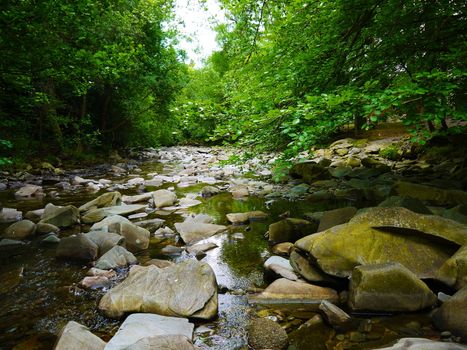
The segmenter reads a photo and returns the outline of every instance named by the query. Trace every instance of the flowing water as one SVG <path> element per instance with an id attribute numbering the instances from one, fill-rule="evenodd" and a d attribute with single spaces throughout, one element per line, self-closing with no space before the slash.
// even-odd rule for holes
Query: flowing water
<path id="1" fill-rule="evenodd" d="M 39 237 L 18 248 L 0 252 L 0 349 L 51 349 L 59 331 L 68 321 L 73 320 L 89 327 L 92 332 L 107 340 L 116 332 L 121 322 L 104 317 L 97 310 L 98 301 L 105 291 L 101 290 L 83 290 L 77 283 L 87 274 L 87 266 L 55 259 L 55 246 L 43 246 Z M 226 213 L 262 210 L 271 214 L 266 221 L 254 222 L 247 226 L 229 226 L 229 230 L 210 239 L 219 247 L 209 251 L 204 259 L 214 270 L 219 285 L 225 286 L 228 292 L 219 295 L 219 318 L 202 324 L 213 330 L 212 334 L 207 333 L 195 335 L 195 344 L 203 349 L 246 349 L 246 332 L 248 321 L 259 311 L 258 307 L 248 304 L 246 292 L 255 288 L 265 287 L 268 283 L 264 276 L 263 263 L 271 253 L 264 235 L 270 223 L 279 220 L 279 215 L 287 211 L 294 217 L 302 217 L 304 213 L 325 210 L 343 206 L 359 204 L 346 200 L 338 202 L 312 203 L 304 201 L 268 200 L 251 196 L 244 200 L 233 199 L 229 193 L 223 193 L 207 199 L 199 198 L 203 203 L 192 208 L 188 212 L 208 214 L 215 218 L 216 223 L 227 225 Z M 436 338 L 440 335 L 432 329 L 428 316 L 424 314 L 404 315 L 393 317 L 370 317 L 360 314 L 361 324 L 357 331 L 339 334 L 326 326 L 312 332 L 305 326 L 297 327 L 313 315 L 309 312 L 294 308 L 283 310 L 270 310 L 270 316 L 279 319 L 288 332 L 291 343 L 288 349 L 370 349 L 376 346 L 383 345 L 403 336 L 423 336 Z M 71 204 L 79 206 L 102 193 L 73 192 L 61 191 L 50 185 L 44 187 L 46 192 L 56 189 L 60 193 L 59 198 L 30 201 L 17 201 L 12 190 L 0 192 L 0 201 L 5 207 L 16 208 L 24 212 L 44 207 L 48 201 L 58 205 Z M 171 239 L 163 242 L 152 239 L 149 249 L 136 256 L 142 263 L 153 258 L 169 259 L 161 253 L 161 248 L 168 244 L 182 244 Z M 151 213 L 148 218 L 161 218 L 166 220 L 165 225 L 172 227 L 175 222 L 183 221 L 183 217 L 179 212 L 162 216 L 158 213 Z M 182 188 L 170 183 L 163 188 L 174 186 L 179 198 L 191 193 L 198 193 L 205 184 Z M 163 166 L 156 163 L 146 163 L 142 168 L 141 176 L 154 171 L 163 171 Z M 88 226 L 78 227 L 60 232 L 62 237 L 80 231 L 87 232 Z M 128 178 L 113 178 L 114 182 L 124 183 Z M 137 189 L 122 191 L 126 194 L 137 194 Z M 190 257 L 183 255 L 171 259 L 176 261 Z M 358 339 L 359 334 L 365 334 L 364 338 Z M 1 231 L 8 225 L 1 225 Z M 147 191 L 156 189 L 148 187 Z"/>

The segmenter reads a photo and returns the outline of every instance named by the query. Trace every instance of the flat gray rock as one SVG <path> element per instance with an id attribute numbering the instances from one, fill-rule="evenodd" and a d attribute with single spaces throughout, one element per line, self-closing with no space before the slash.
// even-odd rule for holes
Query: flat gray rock
<path id="1" fill-rule="evenodd" d="M 170 339 L 176 343 L 181 343 L 188 342 L 190 344 L 193 334 L 194 325 L 184 318 L 169 317 L 146 313 L 136 313 L 128 316 L 112 339 L 106 345 L 105 350 L 117 350 L 134 349 L 136 344 L 138 349 L 179 349 L 179 347 L 166 347 L 171 343 L 166 343 L 168 339 L 160 336 L 173 336 L 178 339 Z M 145 347 L 142 345 L 150 345 L 153 347 Z M 160 339 L 145 339 L 156 337 Z M 158 347 L 165 343 L 164 347 Z"/>
<path id="2" fill-rule="evenodd" d="M 106 344 L 103 340 L 98 337 L 90 332 L 86 327 L 78 323 L 70 320 L 62 330 L 58 338 L 58 340 L 53 350 L 103 350 Z"/>

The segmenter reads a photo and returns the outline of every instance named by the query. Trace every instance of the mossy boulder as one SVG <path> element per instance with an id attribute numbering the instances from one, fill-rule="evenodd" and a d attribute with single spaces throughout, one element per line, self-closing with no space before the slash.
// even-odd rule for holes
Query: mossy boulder
<path id="1" fill-rule="evenodd" d="M 462 247 L 449 259 L 444 263 L 438 271 L 436 275 L 436 279 L 441 281 L 446 284 L 457 289 L 460 289 L 467 285 L 467 245 Z"/>
<path id="2" fill-rule="evenodd" d="M 392 231 L 402 234 L 415 234 L 417 232 L 432 236 L 438 237 L 452 242 L 458 245 L 467 245 L 467 226 L 458 222 L 435 215 L 425 215 L 415 213 L 405 208 L 399 207 L 386 208 L 382 207 L 369 208 L 353 218 L 350 222 L 363 224 L 366 223 L 372 227 Z"/>
<path id="3" fill-rule="evenodd" d="M 339 277 L 346 277 L 350 276 L 354 267 L 364 264 L 374 264 L 392 262 L 397 262 L 403 265 L 413 272 L 418 278 L 434 278 L 442 264 L 451 257 L 466 238 L 467 234 L 465 226 L 444 218 L 413 213 L 403 208 L 372 208 L 353 218 L 349 223 L 333 227 L 325 231 L 310 235 L 299 240 L 294 244 L 297 248 L 309 254 L 314 263 L 323 271 L 328 274 Z"/>
<path id="4" fill-rule="evenodd" d="M 358 266 L 353 270 L 351 279 L 348 303 L 350 308 L 354 310 L 383 311 L 397 312 L 404 311 L 415 311 L 427 308 L 433 306 L 437 300 L 436 295 L 430 290 L 426 284 L 419 279 L 410 270 L 398 263 L 383 263 L 385 264 L 366 265 Z"/>
<path id="5" fill-rule="evenodd" d="M 442 305 L 433 316 L 434 323 L 437 328 L 443 331 L 449 331 L 463 339 L 463 341 L 467 341 L 467 286 L 464 287 L 455 294 Z"/>

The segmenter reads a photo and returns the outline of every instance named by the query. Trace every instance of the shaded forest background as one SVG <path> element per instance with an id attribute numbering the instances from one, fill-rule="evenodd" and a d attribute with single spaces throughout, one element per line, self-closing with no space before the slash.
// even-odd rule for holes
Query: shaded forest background
<path id="1" fill-rule="evenodd" d="M 0 5 L 0 166 L 12 162 L 19 164 L 34 156 L 55 163 L 62 159 L 85 160 L 123 147 L 168 145 L 181 143 L 236 144 L 256 150 L 281 150 L 286 157 L 292 157 L 315 145 L 326 141 L 345 127 L 368 128 L 388 119 L 401 121 L 411 133 L 413 142 L 424 143 L 436 134 L 465 134 L 466 108 L 467 45 L 466 2 L 458 0 L 413 1 L 385 0 L 306 1 L 302 0 L 221 0 L 229 22 L 216 27 L 221 50 L 213 53 L 200 70 L 184 62 L 184 54 L 175 48 L 177 33 L 170 25 L 173 18 L 173 3 L 168 0 L 88 0 L 64 1 L 4 0 Z"/>

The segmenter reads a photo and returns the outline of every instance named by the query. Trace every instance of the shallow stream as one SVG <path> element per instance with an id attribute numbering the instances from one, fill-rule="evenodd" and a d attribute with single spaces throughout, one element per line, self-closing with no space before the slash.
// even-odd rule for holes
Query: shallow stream
<path id="1" fill-rule="evenodd" d="M 168 213 L 154 212 L 144 219 L 159 218 L 166 220 L 165 225 L 173 228 L 173 223 L 182 221 L 187 212 L 208 214 L 215 218 L 215 223 L 227 225 L 226 213 L 261 210 L 271 214 L 266 221 L 254 222 L 247 226 L 229 226 L 229 231 L 208 239 L 219 246 L 209 251 L 203 260 L 211 265 L 216 275 L 218 284 L 224 286 L 227 292 L 219 294 L 219 316 L 216 320 L 198 324 L 212 329 L 211 333 L 195 334 L 195 345 L 202 349 L 246 349 L 246 332 L 249 320 L 259 312 L 267 313 L 287 329 L 290 341 L 289 350 L 314 349 L 368 349 L 387 344 L 398 338 L 406 336 L 421 336 L 439 339 L 439 334 L 432 327 L 428 316 L 424 314 L 400 315 L 391 317 L 368 315 L 357 315 L 361 320 L 358 329 L 339 333 L 326 326 L 319 330 L 309 331 L 306 326 L 299 327 L 314 314 L 297 306 L 280 310 L 260 311 L 259 307 L 248 304 L 247 296 L 253 289 L 265 287 L 269 282 L 264 275 L 263 263 L 272 254 L 264 236 L 269 224 L 278 220 L 281 213 L 288 212 L 294 217 L 302 217 L 306 213 L 359 204 L 348 200 L 314 203 L 305 201 L 269 200 L 262 198 L 233 199 L 230 193 L 224 192 L 210 198 L 198 198 L 202 204 L 180 212 Z M 121 322 L 104 317 L 97 311 L 97 304 L 104 291 L 100 290 L 84 290 L 77 285 L 86 274 L 87 266 L 55 259 L 55 246 L 40 245 L 41 236 L 18 248 L 0 253 L 0 349 L 51 349 L 60 330 L 68 321 L 73 320 L 89 327 L 92 332 L 107 340 L 116 332 Z M 45 193 L 55 190 L 59 192 L 59 198 L 50 199 L 19 201 L 14 198 L 14 190 L 0 191 L 0 200 L 4 207 L 15 208 L 24 212 L 42 208 L 49 202 L 59 205 L 70 204 L 79 206 L 105 192 L 91 193 L 59 190 L 52 185 L 43 185 Z M 136 255 L 141 263 L 154 258 L 177 260 L 189 258 L 185 253 L 180 256 L 170 258 L 161 254 L 161 248 L 168 244 L 179 245 L 183 243 L 170 240 L 161 242 L 153 239 L 148 250 Z M 198 193 L 205 183 L 180 189 L 175 183 L 164 184 L 161 188 L 174 187 L 179 198 L 191 193 Z M 142 172 L 134 175 L 144 177 L 148 173 L 156 171 L 163 173 L 167 167 L 157 163 L 146 163 L 141 166 Z M 83 226 L 59 232 L 62 237 L 80 231 L 87 232 L 89 227 Z M 108 178 L 115 183 L 125 183 L 130 177 Z M 135 188 L 121 192 L 125 194 L 135 194 L 139 191 Z M 7 226 L 1 224 L 0 232 Z M 148 186 L 147 191 L 157 189 Z"/>

